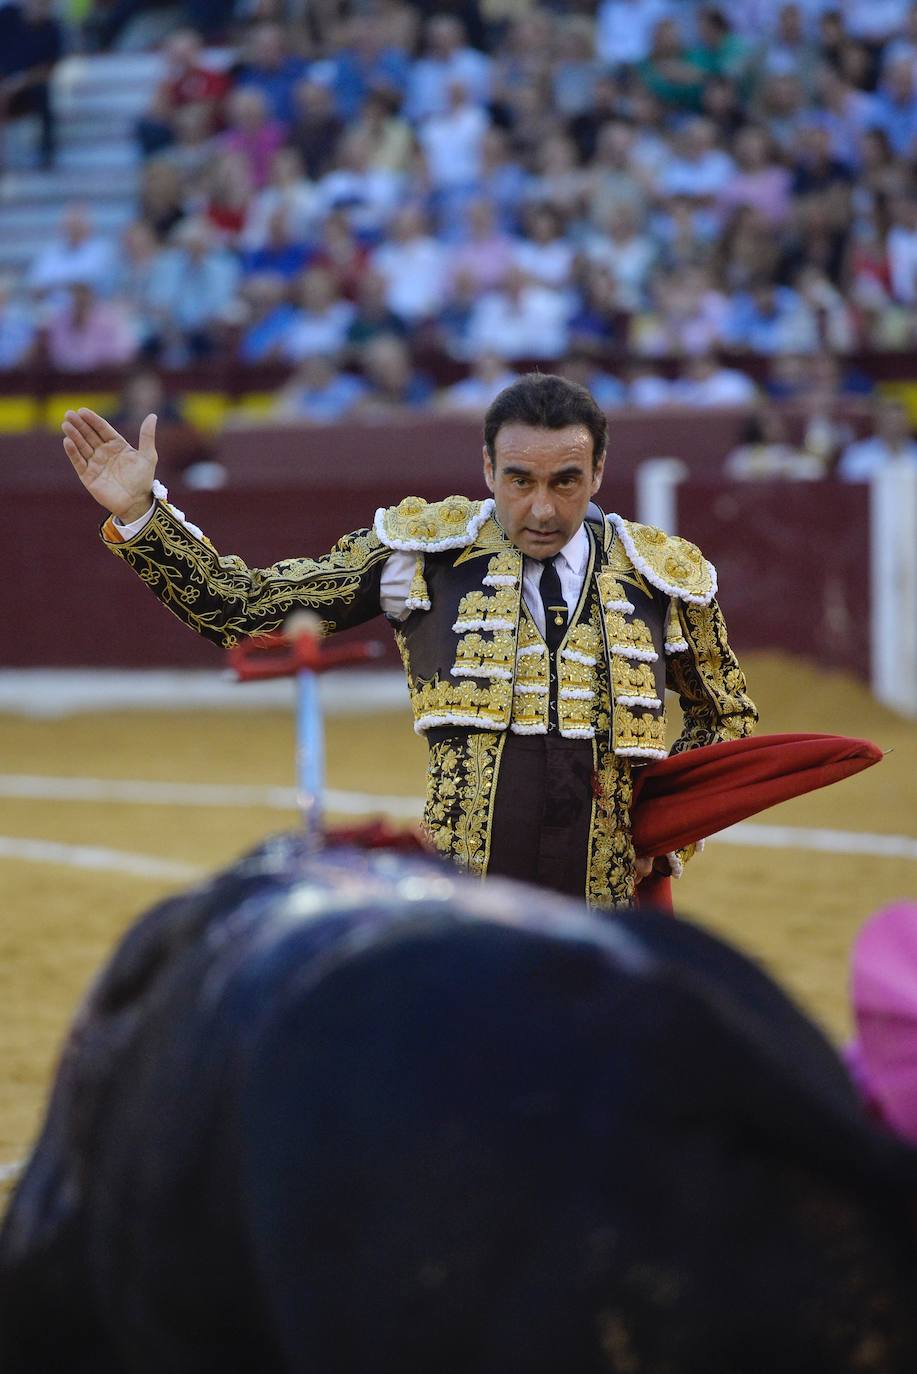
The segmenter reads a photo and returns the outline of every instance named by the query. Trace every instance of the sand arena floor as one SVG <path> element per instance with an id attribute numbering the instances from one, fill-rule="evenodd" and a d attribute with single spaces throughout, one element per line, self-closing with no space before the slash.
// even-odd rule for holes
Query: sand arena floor
<path id="1" fill-rule="evenodd" d="M 272 832 L 296 825 L 293 810 L 152 803 L 146 800 L 0 797 L 0 877 L 4 894 L 0 951 L 0 1196 L 9 1185 L 7 1166 L 24 1155 L 38 1127 L 58 1045 L 86 984 L 128 923 L 158 898 L 186 884 L 190 872 L 224 865 Z M 675 890 L 679 908 L 760 958 L 838 1040 L 848 1034 L 847 961 L 851 938 L 867 914 L 895 898 L 917 895 L 917 844 L 898 854 L 828 852 L 812 847 L 811 837 L 791 835 L 779 848 L 712 841 Z M 291 787 L 293 721 L 286 710 L 99 712 L 43 720 L 0 714 L 3 776 Z M 877 767 L 833 787 L 786 804 L 756 819 L 774 825 L 876 836 L 917 836 L 917 727 L 878 707 L 861 683 L 769 655 L 744 658 L 750 689 L 762 712 L 760 731 L 822 731 L 869 737 L 891 753 Z M 413 735 L 406 710 L 329 720 L 327 741 L 329 784 L 334 789 L 411 798 L 422 794 L 426 747 Z M 74 867 L 66 845 L 147 857 L 127 862 L 125 870 Z"/>

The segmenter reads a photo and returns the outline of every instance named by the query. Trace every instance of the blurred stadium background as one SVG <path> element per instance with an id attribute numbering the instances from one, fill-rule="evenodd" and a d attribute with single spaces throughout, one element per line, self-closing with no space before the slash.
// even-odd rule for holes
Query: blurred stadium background
<path id="1" fill-rule="evenodd" d="M 609 413 L 611 442 L 603 505 L 686 534 L 718 565 L 727 620 L 767 730 L 819 730 L 869 736 L 891 752 L 879 768 L 724 835 L 681 881 L 681 907 L 765 959 L 837 1038 L 846 1034 L 846 956 L 852 934 L 871 909 L 915 890 L 917 733 L 917 55 L 917 6 L 904 1 L 606 0 L 590 3 L 220 0 L 25 0 L 0 7 L 0 532 L 5 584 L 0 709 L 0 870 L 6 895 L 0 938 L 0 1189 L 34 1133 L 54 1052 L 83 987 L 123 927 L 147 904 L 294 820 L 291 693 L 225 683 L 217 650 L 193 639 L 94 541 L 95 510 L 62 457 L 57 426 L 67 405 L 92 404 L 133 437 L 147 411 L 158 411 L 162 477 L 175 500 L 219 545 L 257 565 L 294 552 L 316 553 L 403 495 L 479 494 L 480 417 L 500 387 L 533 365 L 586 382 Z M 382 669 L 328 682 L 330 802 L 342 816 L 380 809 L 400 820 L 418 814 L 424 763 L 391 653 Z"/>

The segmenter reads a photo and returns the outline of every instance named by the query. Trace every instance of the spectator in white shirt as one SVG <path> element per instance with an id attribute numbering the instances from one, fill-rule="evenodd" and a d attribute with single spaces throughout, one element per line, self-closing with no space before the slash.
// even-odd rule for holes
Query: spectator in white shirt
<path id="1" fill-rule="evenodd" d="M 353 128 L 341 140 L 333 166 L 315 185 L 314 214 L 319 221 L 338 210 L 344 211 L 352 227 L 360 232 L 377 233 L 385 226 L 396 209 L 404 184 L 403 175 L 390 169 L 372 165 L 374 150 L 372 140 L 365 130 Z"/>
<path id="2" fill-rule="evenodd" d="M 676 134 L 673 158 L 660 170 L 659 189 L 662 196 L 686 196 L 691 198 L 713 200 L 733 177 L 735 169 L 733 159 L 716 145 L 716 126 L 706 118 L 695 118 L 686 122 Z"/>
<path id="3" fill-rule="evenodd" d="M 720 365 L 712 354 L 702 354 L 687 361 L 683 374 L 673 383 L 671 397 L 674 403 L 697 407 L 740 406 L 753 403 L 757 397 L 757 388 L 751 378 L 741 371 Z"/>
<path id="4" fill-rule="evenodd" d="M 248 205 L 244 226 L 238 243 L 241 248 L 250 250 L 264 248 L 270 236 L 270 226 L 277 211 L 282 211 L 291 240 L 298 243 L 307 241 L 314 222 L 315 188 L 306 177 L 301 157 L 295 149 L 286 146 L 276 153 L 272 161 L 268 185 L 256 193 Z"/>
<path id="5" fill-rule="evenodd" d="M 570 280 L 573 266 L 574 250 L 571 240 L 565 235 L 562 217 L 552 206 L 535 204 L 525 215 L 525 237 L 518 240 L 514 250 L 515 265 L 531 280 L 555 288 L 565 288 Z"/>
<path id="6" fill-rule="evenodd" d="M 88 212 L 81 205 L 72 205 L 64 211 L 60 231 L 56 238 L 38 253 L 27 272 L 26 283 L 30 290 L 39 296 L 45 297 L 53 295 L 58 303 L 65 303 L 69 298 L 69 286 L 80 281 L 102 292 L 109 282 L 114 256 L 113 244 L 107 239 L 93 234 Z"/>
<path id="7" fill-rule="evenodd" d="M 621 309 L 632 312 L 640 308 L 644 301 L 649 277 L 657 257 L 657 248 L 652 237 L 641 228 L 638 215 L 634 207 L 626 201 L 616 205 L 608 205 L 596 231 L 585 239 L 585 253 L 589 260 L 606 268 L 614 279 L 618 304 Z"/>
<path id="8" fill-rule="evenodd" d="M 508 368 L 504 360 L 497 354 L 485 352 L 475 359 L 467 377 L 443 389 L 435 399 L 434 408 L 444 413 L 483 415 L 491 403 L 503 389 L 518 380 L 518 375 Z"/>
<path id="9" fill-rule="evenodd" d="M 371 265 L 386 281 L 388 307 L 412 326 L 437 314 L 444 302 L 447 286 L 448 264 L 445 247 L 428 233 L 421 211 L 411 207 L 399 211 L 393 220 L 388 240 L 375 251 Z"/>
<path id="10" fill-rule="evenodd" d="M 431 184 L 436 189 L 455 189 L 474 186 L 480 175 L 482 142 L 490 120 L 481 107 L 471 101 L 463 82 L 451 81 L 447 88 L 447 105 L 444 111 L 430 116 L 419 124 L 418 134 Z"/>
<path id="11" fill-rule="evenodd" d="M 299 291 L 300 309 L 282 344 L 284 356 L 295 362 L 317 354 L 338 354 L 344 349 L 355 310 L 353 304 L 338 297 L 331 273 L 320 268 L 312 268 L 301 275 Z"/>
<path id="12" fill-rule="evenodd" d="M 917 195 L 900 196 L 893 202 L 892 209 L 893 224 L 887 235 L 886 249 L 893 295 L 896 300 L 911 306 L 917 301 Z"/>
<path id="13" fill-rule="evenodd" d="M 237 290 L 240 273 L 239 265 L 233 254 L 216 245 L 214 235 L 207 222 L 200 218 L 181 221 L 173 231 L 169 247 L 156 258 L 151 275 L 149 297 L 155 332 L 146 345 L 151 356 L 163 356 L 168 365 L 181 365 L 191 357 L 199 358 L 212 353 L 217 346 L 226 327 L 238 314 Z"/>
<path id="14" fill-rule="evenodd" d="M 570 305 L 566 294 L 529 280 L 521 270 L 514 269 L 507 276 L 503 288 L 484 296 L 473 309 L 468 328 L 468 353 L 472 358 L 489 351 L 509 361 L 533 358 L 553 359 L 561 357 L 567 350 L 569 337 L 568 324 Z"/>
<path id="15" fill-rule="evenodd" d="M 596 43 L 598 54 L 605 63 L 613 67 L 633 65 L 644 60 L 651 51 L 653 30 L 659 20 L 673 15 L 677 7 L 669 0 L 601 0 L 596 17 Z"/>
<path id="16" fill-rule="evenodd" d="M 430 17 L 425 30 L 426 52 L 413 64 L 409 78 L 404 115 L 415 122 L 444 112 L 447 107 L 447 93 L 450 83 L 457 81 L 463 85 L 473 103 L 485 105 L 489 97 L 490 79 L 490 63 L 487 57 L 467 45 L 464 27 L 459 19 L 451 15 L 440 14 Z"/>
<path id="17" fill-rule="evenodd" d="M 843 481 L 860 482 L 870 480 L 880 469 L 892 466 L 917 468 L 917 444 L 913 439 L 907 411 L 901 402 L 888 398 L 877 401 L 874 417 L 874 434 L 868 438 L 854 442 L 845 449 L 838 464 L 837 474 Z"/>

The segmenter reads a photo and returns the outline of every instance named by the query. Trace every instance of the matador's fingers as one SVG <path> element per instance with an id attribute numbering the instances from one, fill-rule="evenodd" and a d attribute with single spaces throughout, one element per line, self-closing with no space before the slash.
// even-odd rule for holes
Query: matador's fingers
<path id="1" fill-rule="evenodd" d="M 61 426 L 63 432 L 65 436 L 65 451 L 68 440 L 83 460 L 88 461 L 92 456 L 95 446 L 81 433 L 80 429 L 68 418 L 73 413 L 69 411 Z"/>
<path id="2" fill-rule="evenodd" d="M 63 445 L 65 453 L 77 473 L 82 474 L 85 470 L 88 462 L 82 456 L 73 440 L 65 436 L 63 441 Z"/>
<path id="3" fill-rule="evenodd" d="M 86 407 L 79 407 L 78 418 L 95 438 L 95 442 L 109 442 L 113 440 L 119 440 L 123 443 L 127 442 L 103 417 Z"/>

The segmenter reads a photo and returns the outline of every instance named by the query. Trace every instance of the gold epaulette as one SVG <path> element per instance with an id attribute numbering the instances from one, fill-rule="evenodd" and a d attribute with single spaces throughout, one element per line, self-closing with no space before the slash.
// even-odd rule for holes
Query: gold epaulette
<path id="1" fill-rule="evenodd" d="M 406 497 L 396 506 L 378 509 L 374 523 L 375 532 L 382 543 L 391 549 L 429 553 L 467 546 L 474 541 L 479 531 L 493 513 L 493 500 L 473 501 L 457 494 L 432 504 L 417 496 Z"/>
<path id="2" fill-rule="evenodd" d="M 615 513 L 606 517 L 614 527 L 634 568 L 654 586 L 672 597 L 698 605 L 708 605 L 714 598 L 717 588 L 716 570 L 695 545 L 677 536 L 672 536 L 655 527 L 625 520 Z"/>

